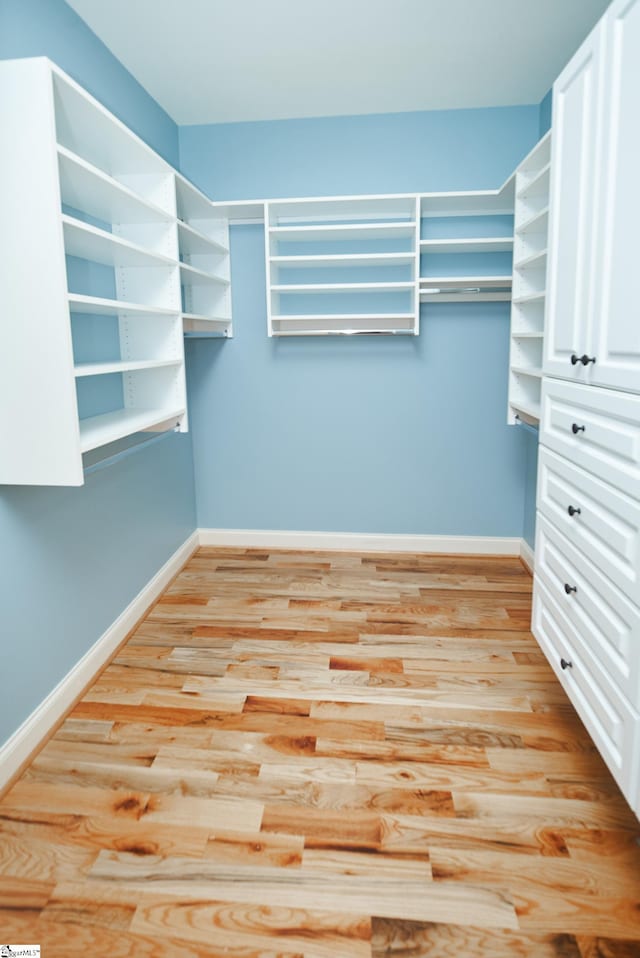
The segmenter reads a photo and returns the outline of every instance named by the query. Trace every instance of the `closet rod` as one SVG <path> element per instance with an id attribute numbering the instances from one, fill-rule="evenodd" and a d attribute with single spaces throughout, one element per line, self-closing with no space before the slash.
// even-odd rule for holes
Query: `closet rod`
<path id="1" fill-rule="evenodd" d="M 88 466 L 84 467 L 83 472 L 85 476 L 103 469 L 114 464 L 143 449 L 146 449 L 178 431 L 177 427 L 154 435 L 148 439 L 126 448 L 116 453 Z"/>

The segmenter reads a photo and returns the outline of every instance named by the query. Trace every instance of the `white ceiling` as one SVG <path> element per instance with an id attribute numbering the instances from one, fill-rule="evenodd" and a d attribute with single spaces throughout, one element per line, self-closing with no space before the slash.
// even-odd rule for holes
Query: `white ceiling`
<path id="1" fill-rule="evenodd" d="M 608 0 L 106 0 L 66 0 L 179 125 L 189 124 L 537 103 L 608 4 Z"/>

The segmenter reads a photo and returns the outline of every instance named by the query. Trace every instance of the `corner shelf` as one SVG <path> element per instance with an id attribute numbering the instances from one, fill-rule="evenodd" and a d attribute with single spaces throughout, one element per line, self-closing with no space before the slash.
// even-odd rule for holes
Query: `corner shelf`
<path id="1" fill-rule="evenodd" d="M 510 363 L 507 419 L 511 425 L 521 420 L 534 425 L 539 422 L 546 291 L 547 243 L 551 157 L 551 133 L 547 133 L 517 168 L 515 176 L 516 185 L 513 284 L 510 336 Z"/>
<path id="2" fill-rule="evenodd" d="M 29 382 L 30 402 L 17 403 L 10 421 L 3 426 L 0 484 L 80 486 L 84 481 L 85 454 L 140 433 L 187 431 L 183 322 L 213 321 L 214 329 L 230 330 L 230 290 L 228 224 L 210 200 L 46 57 L 0 61 L 0 124 L 12 148 L 0 154 L 0 174 L 12 188 L 6 192 L 0 231 L 4 254 L 0 263 L 0 285 L 8 291 L 11 320 L 2 336 L 2 382 L 10 395 L 23 395 Z"/>

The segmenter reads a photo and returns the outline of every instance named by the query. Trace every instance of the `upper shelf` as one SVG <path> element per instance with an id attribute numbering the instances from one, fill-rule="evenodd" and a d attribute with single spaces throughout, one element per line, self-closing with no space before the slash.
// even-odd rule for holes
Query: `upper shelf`
<path id="1" fill-rule="evenodd" d="M 287 256 L 273 256 L 269 258 L 272 265 L 286 268 L 352 266 L 399 266 L 410 265 L 415 262 L 415 253 L 360 253 L 356 254 L 307 255 Z"/>
<path id="2" fill-rule="evenodd" d="M 188 255 L 215 254 L 223 254 L 228 253 L 228 246 L 211 237 L 207 236 L 189 224 L 182 221 L 178 221 L 179 245 L 181 252 Z"/>
<path id="3" fill-rule="evenodd" d="M 174 221 L 171 214 L 136 194 L 130 189 L 74 153 L 59 145 L 58 149 L 61 195 L 63 203 L 110 223 L 164 223 L 169 224 Z"/>
<path id="4" fill-rule="evenodd" d="M 282 240 L 299 242 L 306 241 L 331 240 L 348 241 L 354 239 L 383 239 L 391 237 L 401 239 L 415 237 L 416 229 L 415 223 L 397 222 L 373 222 L 371 223 L 352 223 L 270 227 L 269 236 Z"/>
<path id="5" fill-rule="evenodd" d="M 62 219 L 65 243 L 65 252 L 69 255 L 116 267 L 155 267 L 174 268 L 178 266 L 177 261 L 165 256 L 151 252 L 129 241 L 76 219 L 63 214 Z"/>
<path id="6" fill-rule="evenodd" d="M 491 237 L 440 239 L 424 239 L 420 241 L 420 250 L 425 253 L 467 253 L 490 252 L 509 252 L 513 249 L 514 241 L 512 236 L 508 237 Z"/>

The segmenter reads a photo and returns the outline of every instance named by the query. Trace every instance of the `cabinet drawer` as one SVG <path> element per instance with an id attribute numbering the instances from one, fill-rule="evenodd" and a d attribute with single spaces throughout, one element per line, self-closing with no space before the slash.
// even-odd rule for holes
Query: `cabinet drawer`
<path id="1" fill-rule="evenodd" d="M 640 500 L 640 396 L 619 393 L 601 388 L 574 384 L 551 379 L 543 379 L 540 430 L 540 443 L 635 498 Z"/>
<path id="2" fill-rule="evenodd" d="M 625 495 L 606 483 L 546 448 L 540 447 L 538 482 L 538 508 L 550 522 L 564 534 L 569 541 L 615 583 L 636 605 L 640 606 L 640 502 Z"/>
<path id="3" fill-rule="evenodd" d="M 635 707 L 640 707 L 639 683 L 640 663 L 640 609 L 632 603 L 618 589 L 545 519 L 543 515 L 539 513 L 536 540 L 535 571 L 575 629 L 581 643 L 599 663 Z"/>
<path id="4" fill-rule="evenodd" d="M 591 653 L 544 582 L 537 578 L 534 585 L 532 630 L 542 649 L 620 787 L 630 802 L 634 804 L 640 746 L 638 739 L 639 717 Z M 562 658 L 572 665 L 563 670 L 560 664 Z"/>

